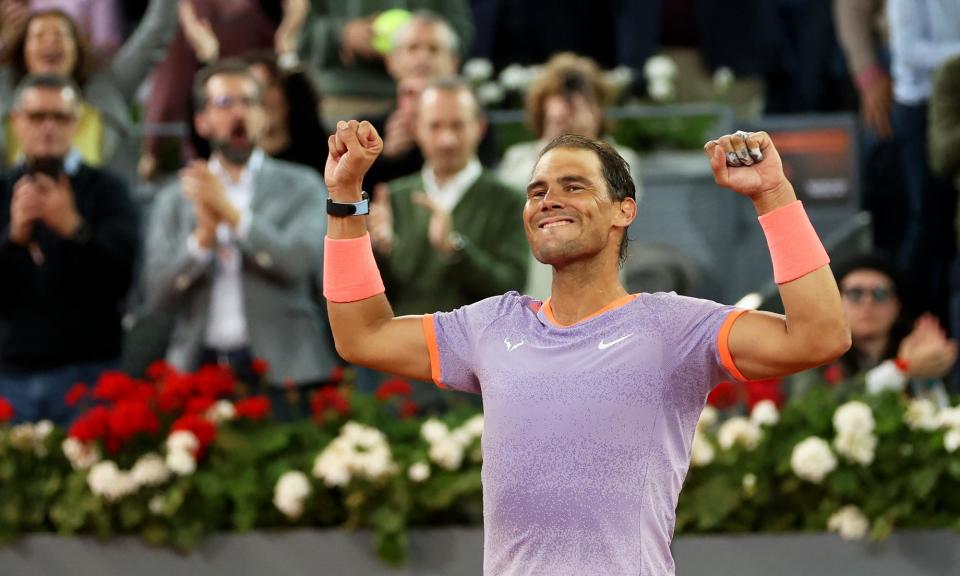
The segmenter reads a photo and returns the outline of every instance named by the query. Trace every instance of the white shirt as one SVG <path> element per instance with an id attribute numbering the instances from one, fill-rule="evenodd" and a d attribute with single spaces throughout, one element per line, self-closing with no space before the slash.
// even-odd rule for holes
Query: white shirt
<path id="1" fill-rule="evenodd" d="M 452 212 L 458 203 L 480 176 L 482 171 L 481 163 L 474 157 L 461 171 L 441 185 L 438 184 L 432 168 L 426 165 L 422 168 L 422 178 L 426 195 L 447 212 Z"/>
<path id="2" fill-rule="evenodd" d="M 960 0 L 889 0 L 887 4 L 887 19 L 889 23 L 892 60 L 892 70 L 895 100 L 902 104 L 913 105 L 927 102 L 932 92 L 932 83 L 935 72 L 945 60 L 960 53 Z"/>
<path id="3" fill-rule="evenodd" d="M 235 233 L 226 223 L 219 223 L 217 230 L 217 244 L 214 250 L 200 248 L 192 234 L 188 240 L 188 249 L 193 256 L 201 260 L 216 257 L 216 264 L 212 286 L 210 304 L 204 340 L 206 347 L 218 350 L 233 350 L 249 345 L 249 336 L 243 301 L 243 289 L 241 272 L 242 254 L 237 244 L 237 240 L 246 238 L 250 227 L 250 204 L 254 194 L 253 182 L 256 173 L 262 165 L 264 155 L 261 150 L 255 150 L 237 181 L 233 181 L 221 163 L 216 159 L 209 161 L 209 168 L 222 182 L 228 199 L 242 215 Z"/>

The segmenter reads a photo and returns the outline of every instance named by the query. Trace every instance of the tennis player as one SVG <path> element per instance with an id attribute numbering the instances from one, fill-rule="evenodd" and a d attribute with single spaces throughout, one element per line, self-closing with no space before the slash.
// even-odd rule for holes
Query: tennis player
<path id="1" fill-rule="evenodd" d="M 785 175 L 778 153 L 766 132 L 739 132 L 708 143 L 704 147 L 717 183 L 751 200 L 767 239 L 786 315 L 749 311 L 673 294 L 628 294 L 618 279 L 629 228 L 638 211 L 628 165 L 608 144 L 579 136 L 561 135 L 544 148 L 527 187 L 527 202 L 516 223 L 524 226 L 534 256 L 554 269 L 551 297 L 542 302 L 512 291 L 453 311 L 414 317 L 394 317 L 372 253 L 364 215 L 370 207 L 361 189 L 363 176 L 382 150 L 382 139 L 368 122 L 340 122 L 330 139 L 325 178 L 330 194 L 323 283 L 337 349 L 346 360 L 372 369 L 435 382 L 439 387 L 481 394 L 485 410 L 484 455 L 484 572 L 488 575 L 674 575 L 670 547 L 678 497 L 689 465 L 692 437 L 707 394 L 720 380 L 780 377 L 832 361 L 850 348 L 850 336 L 826 253 Z M 471 259 L 468 238 L 458 258 Z"/>

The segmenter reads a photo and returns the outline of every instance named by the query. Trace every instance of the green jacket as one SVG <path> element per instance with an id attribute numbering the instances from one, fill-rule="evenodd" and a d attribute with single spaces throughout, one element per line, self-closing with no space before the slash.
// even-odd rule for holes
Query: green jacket
<path id="1" fill-rule="evenodd" d="M 395 96 L 394 84 L 381 61 L 360 62 L 348 67 L 343 64 L 340 57 L 341 32 L 345 24 L 351 20 L 396 8 L 405 9 L 409 11 L 429 10 L 445 18 L 457 33 L 460 40 L 461 54 L 466 54 L 473 37 L 472 15 L 467 0 L 312 0 L 311 17 L 305 26 L 300 49 L 301 55 L 317 83 L 321 93 L 342 96 L 365 96 L 391 98 Z"/>
<path id="2" fill-rule="evenodd" d="M 427 232 L 431 214 L 426 208 L 413 204 L 411 196 L 424 190 L 422 176 L 418 173 L 389 182 L 395 237 L 394 244 L 389 256 L 381 261 L 381 269 L 392 307 L 397 315 L 418 314 L 446 311 L 512 290 L 523 291 L 529 258 L 529 249 L 522 223 L 522 214 L 525 198 L 513 189 L 500 182 L 492 172 L 485 170 L 453 210 L 453 227 L 465 240 L 464 248 L 453 256 L 440 255 L 430 245 Z"/>
<path id="3" fill-rule="evenodd" d="M 952 178 L 956 186 L 960 190 L 960 55 L 946 61 L 936 75 L 930 102 L 928 121 L 929 152 L 931 167 L 936 174 L 946 178 Z M 960 237 L 957 244 L 960 246 Z"/>

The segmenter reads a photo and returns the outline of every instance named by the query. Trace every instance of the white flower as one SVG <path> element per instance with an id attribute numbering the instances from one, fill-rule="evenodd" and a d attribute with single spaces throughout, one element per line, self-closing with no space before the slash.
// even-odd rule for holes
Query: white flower
<path id="1" fill-rule="evenodd" d="M 659 102 L 669 101 L 674 96 L 674 87 L 672 81 L 666 80 L 655 80 L 647 83 L 647 89 L 648 93 L 653 100 Z"/>
<path id="2" fill-rule="evenodd" d="M 282 475 L 275 486 L 273 502 L 276 507 L 289 518 L 295 519 L 300 517 L 303 512 L 304 503 L 311 491 L 309 480 L 302 471 L 288 471 Z"/>
<path id="3" fill-rule="evenodd" d="M 132 478 L 138 486 L 156 486 L 162 484 L 168 480 L 171 474 L 164 461 L 157 453 L 148 453 L 140 458 L 135 464 L 131 471 Z"/>
<path id="4" fill-rule="evenodd" d="M 664 80 L 671 81 L 677 75 L 677 65 L 671 57 L 664 55 L 656 55 L 647 59 L 644 65 L 643 75 L 648 81 L 653 82 Z"/>
<path id="5" fill-rule="evenodd" d="M 853 433 L 840 433 L 835 439 L 833 444 L 836 452 L 850 460 L 865 466 L 869 465 L 873 462 L 877 443 L 877 439 L 875 435 L 869 432 Z"/>
<path id="6" fill-rule="evenodd" d="M 34 425 L 34 435 L 36 440 L 40 442 L 45 441 L 54 428 L 53 423 L 49 420 L 41 420 Z"/>
<path id="7" fill-rule="evenodd" d="M 430 418 L 422 424 L 420 433 L 422 438 L 431 444 L 447 438 L 450 433 L 450 431 L 446 424 L 436 419 Z"/>
<path id="8" fill-rule="evenodd" d="M 389 448 L 385 444 L 367 452 L 356 453 L 351 467 L 356 471 L 358 475 L 367 479 L 374 480 L 380 479 L 388 475 L 393 472 L 394 466 Z"/>
<path id="9" fill-rule="evenodd" d="M 940 410 L 937 416 L 938 423 L 940 428 L 960 428 L 960 406 L 955 407 L 948 407 Z"/>
<path id="10" fill-rule="evenodd" d="M 869 521 L 859 508 L 851 504 L 840 509 L 830 516 L 827 523 L 827 527 L 829 531 L 838 533 L 845 540 L 860 540 L 865 537 L 869 529 Z"/>
<path id="11" fill-rule="evenodd" d="M 713 73 L 712 80 L 715 94 L 722 95 L 726 94 L 735 79 L 735 74 L 729 67 L 720 67 Z"/>
<path id="12" fill-rule="evenodd" d="M 234 420 L 236 417 L 236 412 L 234 404 L 228 400 L 220 399 L 206 411 L 205 417 L 213 423 L 219 424 L 225 422 Z"/>
<path id="13" fill-rule="evenodd" d="M 34 447 L 35 437 L 33 426 L 31 423 L 24 423 L 12 427 L 9 432 L 8 440 L 11 446 L 16 449 L 22 451 L 32 451 Z"/>
<path id="14" fill-rule="evenodd" d="M 762 400 L 755 405 L 750 415 L 751 420 L 755 425 L 760 426 L 764 425 L 773 426 L 779 422 L 779 411 L 775 403 L 771 400 Z"/>
<path id="15" fill-rule="evenodd" d="M 625 65 L 620 65 L 604 74 L 604 78 L 605 82 L 618 91 L 621 91 L 629 86 L 633 81 L 635 77 L 635 73 L 633 69 Z"/>
<path id="16" fill-rule="evenodd" d="M 482 437 L 484 429 L 484 418 L 482 414 L 477 414 L 465 422 L 461 427 L 463 429 L 468 431 L 473 437 L 478 438 Z"/>
<path id="17" fill-rule="evenodd" d="M 955 452 L 960 446 L 960 428 L 953 428 L 946 433 L 944 437 L 944 448 L 949 453 Z"/>
<path id="18" fill-rule="evenodd" d="M 911 429 L 916 430 L 935 430 L 939 425 L 937 414 L 937 407 L 931 400 L 924 398 L 911 400 L 904 415 L 904 420 Z"/>
<path id="19" fill-rule="evenodd" d="M 866 372 L 865 379 L 867 392 L 872 395 L 876 395 L 888 391 L 902 391 L 906 385 L 907 379 L 903 372 L 899 369 L 893 360 L 887 360 Z"/>
<path id="20" fill-rule="evenodd" d="M 744 447 L 749 450 L 753 450 L 757 445 L 760 439 L 761 432 L 758 426 L 749 420 L 743 417 L 733 417 L 721 424 L 717 434 L 717 439 L 720 446 L 724 449 L 730 449 L 735 445 L 739 445 Z"/>
<path id="21" fill-rule="evenodd" d="M 168 453 L 181 451 L 195 454 L 199 447 L 199 441 L 192 431 L 180 430 L 174 432 L 167 437 L 166 446 Z"/>
<path id="22" fill-rule="evenodd" d="M 833 425 L 839 436 L 855 435 L 859 436 L 866 435 L 871 435 L 875 427 L 875 421 L 872 411 L 869 406 L 862 402 L 858 401 L 852 401 L 844 404 L 837 408 L 833 416 Z"/>
<path id="23" fill-rule="evenodd" d="M 706 437 L 700 430 L 696 430 L 693 438 L 691 450 L 691 464 L 695 467 L 701 467 L 709 465 L 714 460 L 715 454 L 715 450 L 713 446 Z"/>
<path id="24" fill-rule="evenodd" d="M 343 487 L 349 484 L 351 477 L 350 468 L 345 456 L 335 451 L 325 450 L 315 459 L 312 474 L 317 478 L 323 481 L 327 487 Z"/>
<path id="25" fill-rule="evenodd" d="M 455 470 L 459 468 L 462 462 L 464 454 L 463 446 L 452 437 L 448 437 L 440 441 L 432 443 L 429 450 L 429 455 L 431 460 L 441 467 L 448 470 Z"/>
<path id="26" fill-rule="evenodd" d="M 90 470 L 87 477 L 87 483 L 92 493 L 111 501 L 116 501 L 136 491 L 137 487 L 132 477 L 129 473 L 119 470 L 116 464 L 110 460 L 96 463 Z"/>
<path id="27" fill-rule="evenodd" d="M 505 97 L 505 91 L 500 85 L 495 82 L 486 82 L 477 87 L 476 92 L 476 96 L 482 106 L 494 106 L 502 102 Z"/>
<path id="28" fill-rule="evenodd" d="M 703 467 L 708 465 L 714 460 L 715 454 L 715 450 L 705 433 L 698 429 L 694 432 L 691 448 L 691 465 L 694 467 Z"/>
<path id="29" fill-rule="evenodd" d="M 757 478 L 755 474 L 751 473 L 748 473 L 743 476 L 742 481 L 742 486 L 744 493 L 748 496 L 753 496 L 756 491 Z"/>
<path id="30" fill-rule="evenodd" d="M 410 480 L 416 483 L 420 483 L 425 481 L 430 477 L 431 471 L 428 463 L 420 461 L 411 465 L 408 470 L 408 476 Z"/>
<path id="31" fill-rule="evenodd" d="M 193 474 L 196 469 L 196 460 L 191 452 L 185 449 L 178 449 L 167 452 L 165 463 L 170 470 L 178 475 L 183 476 Z"/>
<path id="32" fill-rule="evenodd" d="M 93 443 L 84 443 L 72 437 L 68 437 L 63 442 L 61 446 L 62 451 L 74 470 L 84 470 L 89 468 L 100 461 L 101 455 L 98 447 Z"/>
<path id="33" fill-rule="evenodd" d="M 823 478 L 835 469 L 837 465 L 837 460 L 826 441 L 818 437 L 809 437 L 795 446 L 791 456 L 791 468 L 799 478 L 819 484 Z"/>
<path id="34" fill-rule="evenodd" d="M 156 495 L 152 497 L 148 503 L 148 508 L 151 513 L 155 515 L 160 515 L 164 512 L 166 505 L 166 500 L 164 495 L 160 494 L 156 494 Z"/>
<path id="35" fill-rule="evenodd" d="M 462 72 L 465 77 L 474 83 L 478 83 L 483 82 L 491 78 L 493 73 L 493 65 L 489 60 L 481 58 L 472 58 L 464 63 Z"/>
<path id="36" fill-rule="evenodd" d="M 705 431 L 715 425 L 718 420 L 719 414 L 716 408 L 710 405 L 706 405 L 701 412 L 697 425 L 697 430 L 701 430 Z"/>
<path id="37" fill-rule="evenodd" d="M 519 64 L 511 64 L 501 71 L 499 78 L 500 83 L 506 90 L 521 91 L 527 86 L 532 79 L 529 71 Z"/>

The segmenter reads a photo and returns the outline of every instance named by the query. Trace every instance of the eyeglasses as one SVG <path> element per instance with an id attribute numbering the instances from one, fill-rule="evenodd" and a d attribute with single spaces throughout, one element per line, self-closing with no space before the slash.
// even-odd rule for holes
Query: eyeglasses
<path id="1" fill-rule="evenodd" d="M 30 123 L 39 125 L 50 119 L 58 125 L 65 125 L 75 121 L 75 115 L 69 112 L 57 111 L 23 111 L 22 113 Z"/>
<path id="2" fill-rule="evenodd" d="M 891 299 L 895 294 L 891 288 L 882 286 L 875 286 L 870 288 L 858 287 L 853 287 L 842 290 L 843 297 L 855 304 L 859 304 L 868 294 L 875 303 L 880 304 L 884 303 Z"/>
<path id="3" fill-rule="evenodd" d="M 260 105 L 261 103 L 260 99 L 252 96 L 232 96 L 227 95 L 209 99 L 209 106 L 217 109 L 224 110 L 228 109 L 234 106 L 241 106 L 247 108 Z"/>

